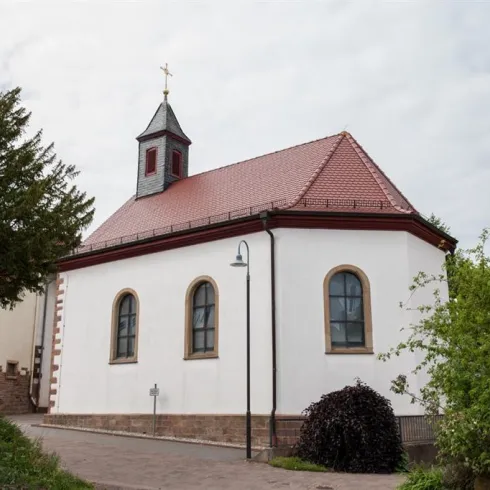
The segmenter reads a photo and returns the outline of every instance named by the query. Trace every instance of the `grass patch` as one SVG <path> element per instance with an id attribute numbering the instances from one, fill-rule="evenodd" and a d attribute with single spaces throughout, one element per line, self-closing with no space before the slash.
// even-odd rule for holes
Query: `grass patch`
<path id="1" fill-rule="evenodd" d="M 444 490 L 443 479 L 443 472 L 441 468 L 434 467 L 430 468 L 416 467 L 409 472 L 406 482 L 405 481 L 402 485 L 398 487 L 398 490 Z"/>
<path id="2" fill-rule="evenodd" d="M 276 457 L 269 462 L 270 465 L 274 467 L 297 471 L 324 472 L 329 471 L 326 467 L 303 460 L 297 457 Z"/>
<path id="3" fill-rule="evenodd" d="M 56 455 L 43 453 L 39 439 L 35 441 L 25 436 L 17 425 L 0 416 L 0 488 L 11 488 L 63 490 L 78 490 L 93 489 L 92 485 L 74 476 L 60 467 L 59 459 Z"/>

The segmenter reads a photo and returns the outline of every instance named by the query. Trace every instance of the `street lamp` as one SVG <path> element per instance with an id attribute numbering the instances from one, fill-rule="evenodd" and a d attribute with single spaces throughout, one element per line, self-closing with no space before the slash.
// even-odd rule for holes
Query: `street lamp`
<path id="1" fill-rule="evenodd" d="M 246 458 L 251 460 L 251 422 L 250 399 L 250 274 L 249 269 L 250 255 L 248 243 L 244 240 L 239 242 L 237 254 L 235 261 L 230 264 L 233 267 L 247 267 L 246 284 L 247 315 L 246 332 L 247 336 L 246 345 L 247 379 L 247 399 L 246 422 Z M 245 245 L 247 252 L 247 261 L 244 263 L 241 253 L 241 244 Z"/>

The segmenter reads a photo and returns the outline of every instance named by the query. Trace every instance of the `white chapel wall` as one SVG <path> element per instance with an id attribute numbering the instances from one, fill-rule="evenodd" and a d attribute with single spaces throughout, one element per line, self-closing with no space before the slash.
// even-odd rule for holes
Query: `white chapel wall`
<path id="1" fill-rule="evenodd" d="M 107 263 L 63 273 L 64 302 L 61 337 L 62 354 L 54 359 L 60 366 L 58 375 L 60 382 L 52 413 L 151 413 L 152 406 L 148 391 L 156 382 L 160 388 L 157 409 L 159 413 L 202 413 L 228 414 L 245 413 L 245 270 L 231 268 L 228 263 L 235 257 L 239 237 Z M 439 270 L 444 258 L 443 252 L 405 232 L 332 230 L 273 229 L 276 238 L 277 300 L 278 414 L 298 414 L 323 394 L 352 384 L 357 376 L 391 400 L 396 413 L 400 415 L 421 414 L 423 409 L 409 403 L 408 398 L 390 393 L 390 382 L 400 373 L 408 374 L 418 361 L 412 354 L 403 355 L 386 363 L 377 360 L 376 354 L 386 351 L 404 338 L 399 329 L 413 320 L 412 313 L 401 310 L 398 303 L 407 299 L 408 288 L 415 271 L 423 269 Z M 325 355 L 323 281 L 330 269 L 342 264 L 353 264 L 364 271 L 371 284 L 374 355 Z M 267 414 L 271 409 L 270 242 L 265 232 L 245 236 L 251 247 L 252 381 L 252 413 Z M 220 296 L 219 333 L 219 359 L 184 360 L 185 294 L 189 284 L 200 275 L 209 275 L 217 282 Z M 132 288 L 139 294 L 140 318 L 138 364 L 109 365 L 112 302 L 116 294 L 123 288 Z"/>
<path id="2" fill-rule="evenodd" d="M 409 234 L 408 237 L 409 279 L 411 285 L 414 277 L 423 272 L 429 276 L 436 276 L 445 275 L 445 271 L 442 266 L 445 260 L 445 255 L 441 250 L 426 243 Z M 421 320 L 422 314 L 416 308 L 422 305 L 434 305 L 434 290 L 439 288 L 443 301 L 448 298 L 447 282 L 435 281 L 423 288 L 419 288 L 411 294 L 407 291 L 405 297 L 406 305 L 410 310 L 410 322 L 415 325 Z M 416 377 L 412 377 L 410 390 L 420 395 L 420 390 L 428 382 L 429 378 L 425 370 L 420 370 Z M 418 351 L 415 355 L 418 364 L 426 357 L 422 351 Z"/>
<path id="3" fill-rule="evenodd" d="M 422 410 L 419 406 L 410 404 L 408 398 L 390 393 L 390 381 L 401 373 L 408 374 L 415 365 L 416 359 L 410 354 L 401 356 L 385 363 L 376 359 L 376 354 L 387 351 L 403 338 L 400 328 L 412 320 L 411 315 L 399 308 L 399 303 L 407 298 L 408 287 L 414 270 L 422 266 L 439 269 L 445 255 L 432 246 L 405 232 L 377 231 L 274 229 L 277 238 L 278 370 L 278 414 L 298 414 L 312 402 L 319 400 L 321 395 L 354 383 L 354 378 L 358 377 L 390 400 L 396 413 L 400 415 L 421 414 Z M 341 355 L 325 353 L 323 287 L 324 278 L 330 269 L 342 264 L 352 264 L 362 269 L 369 279 L 371 291 L 374 354 Z"/>
<path id="4" fill-rule="evenodd" d="M 155 382 L 161 388 L 157 406 L 158 413 L 205 413 L 231 414 L 244 413 L 246 404 L 246 339 L 245 332 L 246 320 L 245 269 L 230 268 L 229 263 L 235 259 L 239 237 L 107 263 L 62 273 L 64 294 L 61 337 L 61 355 L 54 358 L 59 365 L 57 395 L 51 398 L 55 403 L 51 413 L 152 413 L 152 401 L 148 392 Z M 252 411 L 257 414 L 269 414 L 271 395 L 270 267 L 270 242 L 267 234 L 262 232 L 245 236 L 250 246 L 251 256 L 252 398 Z M 219 359 L 184 360 L 185 296 L 187 288 L 194 278 L 209 274 L 216 282 L 219 289 Z M 132 288 L 138 293 L 140 306 L 138 362 L 134 364 L 109 365 L 112 302 L 117 293 L 124 288 Z"/>

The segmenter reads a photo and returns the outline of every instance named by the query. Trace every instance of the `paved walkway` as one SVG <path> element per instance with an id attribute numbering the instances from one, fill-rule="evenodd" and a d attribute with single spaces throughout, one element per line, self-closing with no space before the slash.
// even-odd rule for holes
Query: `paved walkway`
<path id="1" fill-rule="evenodd" d="M 102 484 L 99 488 L 154 490 L 158 489 L 193 490 L 197 489 L 218 490 L 226 489 L 241 490 L 283 489 L 296 490 L 394 490 L 403 478 L 397 475 L 360 475 L 295 472 L 273 468 L 266 464 L 243 461 L 243 450 L 191 444 L 123 437 L 68 430 L 43 428 L 31 426 L 40 421 L 39 416 L 18 416 L 13 418 L 30 437 L 42 437 L 44 449 L 59 453 L 66 468 L 84 478 Z"/>

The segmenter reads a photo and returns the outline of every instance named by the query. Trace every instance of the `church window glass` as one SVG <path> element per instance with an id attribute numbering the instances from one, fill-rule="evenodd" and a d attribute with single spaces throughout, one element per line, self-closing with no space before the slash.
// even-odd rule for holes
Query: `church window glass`
<path id="1" fill-rule="evenodd" d="M 110 363 L 136 362 L 137 358 L 139 307 L 139 301 L 136 292 L 131 289 L 124 289 L 115 297 L 113 305 L 113 314 Z"/>
<path id="2" fill-rule="evenodd" d="M 210 276 L 200 276 L 193 281 L 188 287 L 186 295 L 186 313 L 185 342 L 185 352 L 184 359 L 188 360 L 193 359 L 214 358 L 218 357 L 219 306 L 219 296 L 217 284 Z"/>
<path id="3" fill-rule="evenodd" d="M 367 276 L 357 267 L 349 265 L 335 267 L 327 275 L 324 282 L 325 331 L 326 347 L 326 353 L 373 353 L 373 348 L 370 291 L 370 286 Z"/>

